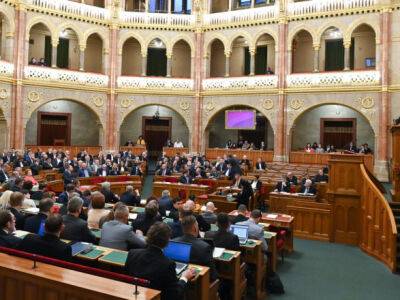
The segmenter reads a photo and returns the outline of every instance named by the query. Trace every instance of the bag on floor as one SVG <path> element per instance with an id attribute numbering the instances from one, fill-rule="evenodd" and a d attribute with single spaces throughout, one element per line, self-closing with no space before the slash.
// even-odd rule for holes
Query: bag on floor
<path id="1" fill-rule="evenodd" d="M 274 272 L 271 272 L 268 276 L 266 283 L 266 288 L 269 293 L 274 294 L 283 294 L 285 293 L 283 284 L 282 283 L 278 274 Z"/>

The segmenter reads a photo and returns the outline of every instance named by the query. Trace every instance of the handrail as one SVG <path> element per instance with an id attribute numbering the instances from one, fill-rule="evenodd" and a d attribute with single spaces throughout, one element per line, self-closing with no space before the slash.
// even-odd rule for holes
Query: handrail
<path id="1" fill-rule="evenodd" d="M 360 164 L 361 172 L 363 183 L 361 198 L 361 205 L 362 209 L 361 222 L 360 248 L 364 251 L 382 261 L 394 272 L 396 269 L 396 263 L 397 229 L 395 220 L 391 209 L 386 199 L 373 182 L 369 176 L 363 164 Z M 379 238 L 379 243 L 374 242 Z"/>

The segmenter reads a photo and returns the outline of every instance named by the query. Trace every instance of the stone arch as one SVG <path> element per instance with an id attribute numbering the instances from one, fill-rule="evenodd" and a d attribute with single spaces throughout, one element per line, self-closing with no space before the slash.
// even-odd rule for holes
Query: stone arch
<path id="1" fill-rule="evenodd" d="M 119 54 L 122 55 L 122 50 L 125 43 L 128 39 L 133 38 L 137 40 L 140 45 L 142 54 L 143 53 L 146 53 L 147 51 L 146 43 L 144 39 L 139 35 L 133 32 L 127 32 L 123 35 L 122 35 L 119 41 L 118 50 L 119 48 Z"/>
<path id="2" fill-rule="evenodd" d="M 86 107 L 87 109 L 95 114 L 100 122 L 104 130 L 106 128 L 104 110 L 99 108 L 96 109 L 95 107 L 100 107 L 94 103 L 93 104 L 87 101 L 78 98 L 72 97 L 66 97 L 58 96 L 45 99 L 38 94 L 38 97 L 43 99 L 33 103 L 25 104 L 23 123 L 24 128 L 26 127 L 27 123 L 32 116 L 33 112 L 38 109 L 42 106 L 48 103 L 59 100 L 65 100 L 77 103 L 82 105 Z M 106 104 L 103 98 L 103 106 Z"/>
<path id="3" fill-rule="evenodd" d="M 236 39 L 240 37 L 242 37 L 247 41 L 248 45 L 252 46 L 252 38 L 248 33 L 243 31 L 244 32 L 238 32 L 229 39 L 229 48 L 228 48 L 231 53 L 233 45 L 233 44 Z"/>
<path id="4" fill-rule="evenodd" d="M 341 31 L 343 38 L 346 31 L 345 29 L 345 25 L 343 23 L 336 21 L 332 21 L 328 22 L 321 27 L 320 28 L 316 34 L 316 38 L 318 38 L 313 42 L 317 44 L 317 40 L 319 45 L 321 42 L 322 36 L 326 30 L 330 28 L 330 27 L 334 27 Z"/>
<path id="5" fill-rule="evenodd" d="M 177 43 L 182 40 L 183 41 L 184 41 L 189 45 L 191 52 L 191 57 L 194 57 L 195 53 L 195 46 L 192 40 L 184 35 L 177 35 L 177 36 L 173 38 L 170 42 L 170 44 L 169 48 L 171 49 L 171 54 L 172 52 L 174 47 L 176 43 Z"/>
<path id="6" fill-rule="evenodd" d="M 250 43 L 252 47 L 256 47 L 257 42 L 260 38 L 262 35 L 266 34 L 270 35 L 273 39 L 275 43 L 276 46 L 278 42 L 278 37 L 274 31 L 266 28 L 264 28 L 257 33 L 256 33 Z"/>
<path id="7" fill-rule="evenodd" d="M 6 34 L 14 34 L 15 30 L 15 23 L 14 19 L 10 18 L 10 17 L 13 13 L 11 9 L 8 7 L 2 5 L 1 7 L 0 5 L 0 12 L 5 20 L 6 20 L 7 26 L 7 30 Z"/>
<path id="8" fill-rule="evenodd" d="M 224 46 L 224 51 L 227 51 L 227 49 L 230 49 L 229 44 L 229 42 L 223 35 L 219 34 L 213 34 L 208 38 L 207 38 L 204 44 L 204 52 L 207 57 L 210 53 L 210 47 L 215 40 L 219 40 Z"/>
<path id="9" fill-rule="evenodd" d="M 332 99 L 324 100 L 320 100 L 316 103 L 311 103 L 302 107 L 297 110 L 291 107 L 292 100 L 288 101 L 287 116 L 287 133 L 290 133 L 295 123 L 299 118 L 299 117 L 313 109 L 319 107 L 326 105 L 337 105 L 344 106 L 353 110 L 359 113 L 367 120 L 373 131 L 376 136 L 379 131 L 377 120 L 378 117 L 375 105 L 370 108 L 364 108 L 362 104 L 362 99 L 364 98 L 360 98 L 356 101 L 352 102 L 344 100 Z M 364 97 L 365 99 L 370 97 Z"/>
<path id="10" fill-rule="evenodd" d="M 301 24 L 290 31 L 288 39 L 288 50 L 291 51 L 292 49 L 292 44 L 293 40 L 299 32 L 303 31 L 303 30 L 307 32 L 311 35 L 313 44 L 319 44 L 320 42 L 317 38 L 317 36 L 315 30 L 314 30 L 308 26 L 303 24 Z"/>
<path id="11" fill-rule="evenodd" d="M 83 36 L 82 45 L 86 47 L 87 45 L 87 41 L 90 36 L 94 34 L 97 34 L 101 39 L 103 43 L 103 49 L 108 49 L 109 47 L 109 43 L 108 39 L 104 33 L 95 28 L 91 29 L 90 29 L 85 32 L 84 32 Z"/>
<path id="12" fill-rule="evenodd" d="M 51 40 L 58 39 L 58 34 L 55 25 L 47 19 L 41 16 L 39 16 L 29 20 L 26 27 L 26 40 L 29 40 L 30 34 L 30 32 L 33 26 L 34 26 L 41 23 L 46 26 L 49 30 L 51 34 Z"/>
<path id="13" fill-rule="evenodd" d="M 360 26 L 362 25 L 366 25 L 370 27 L 373 31 L 375 34 L 376 43 L 380 43 L 380 27 L 378 22 L 374 20 L 374 21 L 369 20 L 365 18 L 360 18 L 351 23 L 349 27 L 347 29 L 343 34 L 344 38 L 344 40 L 351 40 L 352 33 Z"/>
<path id="14" fill-rule="evenodd" d="M 145 44 L 145 46 L 146 52 L 149 47 L 150 43 L 155 39 L 158 39 L 162 41 L 166 47 L 166 52 L 169 53 L 172 49 L 169 48 L 168 39 L 163 35 L 158 33 L 156 34 L 152 34 L 146 39 Z"/>
<path id="15" fill-rule="evenodd" d="M 58 40 L 60 32 L 66 29 L 70 29 L 74 31 L 77 37 L 78 41 L 78 45 L 81 45 L 85 40 L 82 32 L 75 24 L 66 22 L 68 23 L 63 23 L 61 24 L 57 27 L 56 36 L 52 38 L 57 38 L 57 40 Z"/>

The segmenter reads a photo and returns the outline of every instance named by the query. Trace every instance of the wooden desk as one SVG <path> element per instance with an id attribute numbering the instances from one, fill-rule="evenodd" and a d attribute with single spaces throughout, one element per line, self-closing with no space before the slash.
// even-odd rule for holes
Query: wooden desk
<path id="1" fill-rule="evenodd" d="M 266 297 L 265 282 L 266 278 L 266 271 L 263 251 L 262 250 L 262 242 L 258 240 L 249 240 L 245 245 L 241 245 L 242 257 L 243 261 L 254 266 L 255 268 L 255 276 L 256 300 L 264 300 Z"/>
<path id="2" fill-rule="evenodd" d="M 241 264 L 241 252 L 235 251 L 225 250 L 222 256 L 218 258 L 214 258 L 215 263 L 219 278 L 231 281 L 232 283 L 232 300 L 240 300 L 246 288 L 246 280 L 245 276 L 244 271 L 242 273 Z"/>
<path id="3" fill-rule="evenodd" d="M 223 212 L 228 213 L 237 208 L 237 202 L 235 201 L 228 201 L 226 195 L 217 195 L 217 193 L 212 193 L 207 195 L 207 198 L 205 197 L 200 196 L 196 197 L 196 202 L 200 204 L 201 205 L 206 205 L 206 203 L 210 201 L 213 202 L 218 212 Z"/>
<path id="4" fill-rule="evenodd" d="M 277 250 L 276 237 L 277 233 L 267 231 L 267 226 L 265 226 L 264 237 L 267 241 L 268 245 L 268 252 L 272 253 L 270 254 L 269 263 L 267 264 L 267 268 L 268 268 L 274 272 L 276 272 L 277 258 Z"/>
<path id="5" fill-rule="evenodd" d="M 111 191 L 115 194 L 120 195 L 126 191 L 126 187 L 129 185 L 133 186 L 134 189 L 136 189 L 140 190 L 142 185 L 140 181 L 125 181 L 123 182 L 110 182 L 110 187 Z M 98 186 L 100 190 L 101 188 L 102 183 L 98 183 L 97 186 Z"/>
<path id="6" fill-rule="evenodd" d="M 147 151 L 146 146 L 147 145 L 137 145 L 135 146 L 120 146 L 120 151 L 131 151 L 135 156 L 139 156 L 143 154 L 143 152 Z"/>
<path id="7" fill-rule="evenodd" d="M 291 231 L 297 237 L 323 241 L 333 241 L 332 231 L 333 213 L 333 206 L 329 203 L 316 202 L 314 197 L 306 197 L 293 194 L 288 194 L 270 193 L 270 210 L 278 213 L 292 215 L 294 218 L 294 222 L 292 222 Z M 285 225 L 280 227 L 286 227 L 286 224 L 277 224 L 280 225 Z M 270 220 L 266 221 L 272 224 Z"/>
<path id="8" fill-rule="evenodd" d="M 166 153 L 164 154 L 168 157 L 173 157 L 178 154 L 178 153 L 182 155 L 184 153 L 188 154 L 189 152 L 189 148 L 185 147 L 181 148 L 169 147 L 163 147 L 162 151 Z"/>
<path id="9" fill-rule="evenodd" d="M 32 270 L 32 261 L 22 258 L 11 256 L 6 254 L 0 253 L 0 299 L 7 300 L 27 299 L 38 300 L 47 299 L 60 300 L 67 299 L 84 300 L 88 299 L 107 300 L 113 300 L 132 299 L 130 300 L 160 299 L 160 292 L 155 290 L 142 287 L 138 287 L 139 295 L 133 296 L 134 286 L 130 284 L 117 281 L 96 276 L 43 263 L 38 263 L 36 268 Z"/>
<path id="10" fill-rule="evenodd" d="M 184 200 L 188 199 L 190 195 L 194 195 L 196 196 L 200 195 L 207 194 L 209 190 L 209 187 L 204 185 L 188 184 L 175 183 L 163 182 L 154 182 L 153 185 L 153 195 L 157 197 L 161 197 L 162 191 L 165 190 L 169 190 L 172 198 L 180 196 L 180 192 L 185 193 L 185 197 L 186 196 Z"/>
<path id="11" fill-rule="evenodd" d="M 260 157 L 263 161 L 268 162 L 272 162 L 273 160 L 273 151 L 251 150 L 232 149 L 218 148 L 207 148 L 205 151 L 206 158 L 210 160 L 214 160 L 218 157 L 222 158 L 225 154 L 230 155 L 236 155 L 237 159 L 242 159 L 243 155 L 246 155 L 248 159 L 252 161 L 254 167 L 257 160 Z"/>

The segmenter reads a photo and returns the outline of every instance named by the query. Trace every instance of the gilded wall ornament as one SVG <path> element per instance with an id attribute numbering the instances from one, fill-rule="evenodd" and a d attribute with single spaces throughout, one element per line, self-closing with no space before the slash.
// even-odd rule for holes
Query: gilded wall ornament
<path id="1" fill-rule="evenodd" d="M 95 106 L 100 107 L 102 107 L 104 105 L 104 101 L 103 98 L 102 98 L 98 96 L 94 96 L 93 95 L 92 100 Z"/>
<path id="2" fill-rule="evenodd" d="M 41 100 L 43 96 L 43 94 L 36 91 L 31 91 L 30 93 L 29 91 L 27 98 L 28 96 L 28 101 L 33 102 L 37 102 Z"/>
<path id="3" fill-rule="evenodd" d="M 261 100 L 261 104 L 262 108 L 264 108 L 266 110 L 271 110 L 274 106 L 274 104 L 272 100 L 270 99 L 263 99 L 265 100 Z"/>
<path id="4" fill-rule="evenodd" d="M 134 101 L 132 99 L 126 98 L 122 100 L 121 103 L 121 107 L 126 108 L 127 108 L 133 105 Z"/>
<path id="5" fill-rule="evenodd" d="M 0 99 L 4 100 L 5 99 L 7 98 L 8 94 L 6 89 L 0 89 Z"/>
<path id="6" fill-rule="evenodd" d="M 189 101 L 185 100 L 181 100 L 179 104 L 179 107 L 183 110 L 185 111 L 189 109 L 190 108 L 190 104 Z"/>
<path id="7" fill-rule="evenodd" d="M 302 106 L 303 108 L 304 100 L 300 99 L 292 99 L 290 102 L 290 107 L 294 110 L 299 110 Z"/>
<path id="8" fill-rule="evenodd" d="M 370 109 L 374 107 L 375 103 L 374 99 L 371 97 L 366 97 L 364 98 L 360 98 L 359 100 L 362 107 L 362 108 L 366 109 Z"/>

